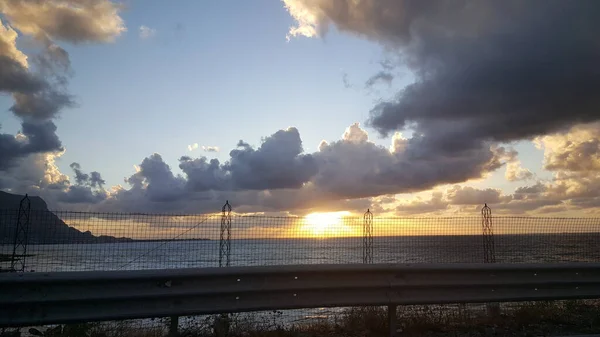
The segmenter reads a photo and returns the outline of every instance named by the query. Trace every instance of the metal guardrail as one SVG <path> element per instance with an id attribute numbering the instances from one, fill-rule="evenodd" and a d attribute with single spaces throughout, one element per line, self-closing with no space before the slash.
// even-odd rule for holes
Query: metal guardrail
<path id="1" fill-rule="evenodd" d="M 472 303 L 541 300 L 600 298 L 600 264 L 575 264 L 402 264 L 312 265 L 131 271 L 0 274 L 0 327 L 9 327 L 125 319 L 193 315 L 281 309 L 383 305 L 393 307 L 404 304 Z"/>

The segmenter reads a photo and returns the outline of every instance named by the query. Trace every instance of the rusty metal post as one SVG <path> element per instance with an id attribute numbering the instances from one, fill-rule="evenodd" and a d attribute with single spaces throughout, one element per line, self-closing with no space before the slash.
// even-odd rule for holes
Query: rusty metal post
<path id="1" fill-rule="evenodd" d="M 373 215 L 368 208 L 368 211 L 364 214 L 363 231 L 363 263 L 368 264 L 373 264 Z"/>

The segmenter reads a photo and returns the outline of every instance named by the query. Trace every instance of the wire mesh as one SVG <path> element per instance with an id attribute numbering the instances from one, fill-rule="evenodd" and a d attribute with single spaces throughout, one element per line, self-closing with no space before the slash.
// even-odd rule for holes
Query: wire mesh
<path id="1" fill-rule="evenodd" d="M 222 213 L 196 215 L 99 213 L 30 210 L 26 271 L 80 271 L 157 269 L 219 266 Z M 235 266 L 313 264 L 363 263 L 363 237 L 364 221 L 363 217 L 274 217 L 250 215 L 231 215 L 230 265 Z M 462 263 L 483 262 L 484 250 L 482 239 L 480 217 L 398 218 L 382 218 L 374 216 L 372 222 L 372 263 Z M 600 218 L 587 218 L 493 217 L 496 261 L 502 263 L 551 262 L 589 262 L 600 261 L 597 245 L 600 240 Z M 11 263 L 15 228 L 18 217 L 18 210 L 0 211 L 0 270 L 9 270 Z"/>
<path id="2" fill-rule="evenodd" d="M 158 269 L 220 266 L 222 212 L 195 215 L 177 214 L 101 213 L 31 210 L 28 237 L 26 271 L 88 271 Z M 230 218 L 230 266 L 364 263 L 364 216 L 340 217 L 325 213 L 319 216 L 301 217 L 279 217 L 232 214 Z M 372 263 L 461 263 L 484 262 L 484 248 L 481 217 L 443 217 L 385 218 L 374 215 L 369 224 L 372 229 Z M 599 262 L 600 218 L 495 217 L 493 223 L 496 263 Z M 232 316 L 231 336 L 241 335 L 243 329 L 259 336 L 268 331 L 284 331 L 286 336 L 307 335 L 353 335 L 348 331 L 363 331 L 362 336 L 369 336 L 368 329 L 375 336 L 381 327 L 382 308 L 323 308 L 236 314 Z M 408 335 L 423 335 L 425 331 L 445 331 L 441 323 L 467 330 L 467 326 L 490 329 L 479 315 L 486 305 L 445 305 L 441 306 L 405 306 L 398 311 L 400 327 Z M 164 336 L 168 328 L 168 319 L 150 319 L 93 323 L 71 326 L 67 329 L 89 329 L 87 336 Z M 0 271 L 10 269 L 18 210 L 1 210 L 0 215 Z M 213 316 L 180 317 L 179 328 L 190 336 L 214 335 Z M 500 303 L 504 317 L 510 311 L 526 315 L 529 310 L 542 310 L 536 303 L 514 304 Z M 579 310 L 583 315 L 589 312 L 600 313 L 597 303 Z M 562 311 L 566 307 L 557 300 L 552 312 Z M 39 329 L 59 328 L 55 326 L 46 326 Z M 423 317 L 438 317 L 434 321 Z"/>

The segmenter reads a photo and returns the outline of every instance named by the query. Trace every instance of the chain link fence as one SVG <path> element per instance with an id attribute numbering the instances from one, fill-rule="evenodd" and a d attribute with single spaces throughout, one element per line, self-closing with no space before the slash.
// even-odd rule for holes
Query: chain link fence
<path id="1" fill-rule="evenodd" d="M 32 210 L 29 219 L 26 252 L 14 257 L 23 261 L 26 271 L 77 271 L 126 270 L 207 267 L 219 266 L 219 256 L 222 213 L 194 215 L 158 214 L 96 213 Z M 282 217 L 231 215 L 230 266 L 359 263 L 363 263 L 363 217 L 341 217 L 325 213 L 306 217 Z M 375 216 L 372 221 L 372 263 L 462 263 L 484 262 L 484 244 L 481 217 L 444 217 L 382 218 Z M 555 262 L 586 262 L 600 261 L 600 250 L 596 248 L 600 238 L 600 218 L 586 218 L 493 217 L 493 225 L 496 261 L 500 263 Z M 7 271 L 13 257 L 17 210 L 0 210 L 0 268 Z"/>
<path id="2" fill-rule="evenodd" d="M 25 266 L 25 271 L 45 272 L 58 271 L 94 271 L 213 267 L 219 266 L 221 229 L 224 224 L 231 226 L 230 266 L 364 263 L 364 250 L 365 217 L 341 217 L 334 213 L 313 214 L 306 217 L 278 217 L 232 214 L 228 219 L 221 213 L 192 215 L 105 213 L 30 210 L 25 250 L 15 250 L 18 210 L 0 210 L 0 271 L 8 271 L 15 258 Z M 432 335 L 446 335 L 451 328 L 472 333 L 471 329 L 519 329 L 528 333 L 552 329 L 560 331 L 577 326 L 577 331 L 600 332 L 600 323 L 595 317 L 600 311 L 596 301 L 572 302 L 555 301 L 551 303 L 501 303 L 504 320 L 493 323 L 486 318 L 484 305 L 404 306 L 398 311 L 399 327 L 405 336 Z M 484 241 L 482 217 L 441 217 L 385 218 L 374 215 L 371 221 L 372 263 L 484 263 Z M 600 262 L 600 218 L 502 217 L 491 218 L 496 263 Z M 319 308 L 314 309 L 232 314 L 230 336 L 298 336 L 315 335 L 378 336 L 385 328 L 385 310 L 381 308 Z M 49 336 L 164 336 L 168 328 L 169 319 L 150 319 L 39 327 L 32 327 Z M 213 316 L 180 317 L 178 330 L 186 336 L 213 336 Z M 28 336 L 30 328 L 6 330 Z M 579 317 L 589 317 L 584 323 Z M 581 313 L 575 318 L 571 312 Z"/>

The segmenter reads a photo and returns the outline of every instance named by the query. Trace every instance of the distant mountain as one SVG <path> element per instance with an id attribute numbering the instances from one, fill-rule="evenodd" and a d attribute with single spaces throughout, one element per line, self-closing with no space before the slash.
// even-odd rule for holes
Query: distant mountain
<path id="1" fill-rule="evenodd" d="M 36 196 L 33 197 L 29 196 L 31 208 L 30 215 L 30 221 L 28 233 L 28 244 L 56 244 L 79 243 L 100 243 L 129 242 L 134 240 L 127 238 L 117 238 L 110 236 L 95 236 L 89 232 L 82 232 L 74 228 L 69 226 L 55 214 L 49 210 L 45 201 L 41 198 Z M 25 197 L 24 196 L 0 191 L 0 244 L 13 244 L 20 201 Z"/>

